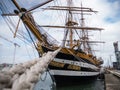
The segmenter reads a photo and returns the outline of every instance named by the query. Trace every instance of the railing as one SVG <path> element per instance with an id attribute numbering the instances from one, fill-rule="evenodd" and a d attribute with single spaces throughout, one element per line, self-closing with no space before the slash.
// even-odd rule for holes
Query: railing
<path id="1" fill-rule="evenodd" d="M 109 72 L 119 77 L 120 77 L 120 70 L 106 70 Z"/>

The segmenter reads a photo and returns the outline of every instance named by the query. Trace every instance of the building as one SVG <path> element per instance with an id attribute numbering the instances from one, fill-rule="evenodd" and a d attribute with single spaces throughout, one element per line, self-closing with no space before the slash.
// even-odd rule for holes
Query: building
<path id="1" fill-rule="evenodd" d="M 1 70 L 6 67 L 12 67 L 12 64 L 2 63 L 4 64 L 0 64 L 0 70 Z"/>
<path id="2" fill-rule="evenodd" d="M 116 69 L 120 69 L 120 52 L 118 46 L 118 42 L 115 42 L 113 43 L 114 47 L 116 59 L 116 62 L 113 62 L 113 67 Z"/>

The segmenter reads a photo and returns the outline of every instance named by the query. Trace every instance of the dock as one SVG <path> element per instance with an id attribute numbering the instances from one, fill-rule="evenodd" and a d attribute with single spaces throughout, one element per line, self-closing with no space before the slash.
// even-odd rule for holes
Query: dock
<path id="1" fill-rule="evenodd" d="M 105 82 L 106 90 L 120 90 L 120 71 L 109 71 L 109 73 L 105 74 Z"/>

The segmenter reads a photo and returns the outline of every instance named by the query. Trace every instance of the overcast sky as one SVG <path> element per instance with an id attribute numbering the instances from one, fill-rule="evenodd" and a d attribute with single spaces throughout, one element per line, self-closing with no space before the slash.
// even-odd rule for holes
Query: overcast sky
<path id="1" fill-rule="evenodd" d="M 96 54 L 99 56 L 102 56 L 105 63 L 103 64 L 107 65 L 109 58 L 110 60 L 110 55 L 113 62 L 114 60 L 115 62 L 115 58 L 114 51 L 113 42 L 120 41 L 120 0 L 82 0 L 83 6 L 91 7 L 93 9 L 98 11 L 100 12 L 90 17 L 92 18 L 88 19 L 92 21 L 91 22 L 90 25 L 104 28 L 105 30 L 101 32 L 101 40 L 106 42 L 105 44 L 101 44 L 99 48 L 100 50 L 100 52 Z M 16 41 L 15 39 L 15 42 L 17 42 L 22 46 L 20 47 L 16 47 L 16 52 L 15 59 L 16 57 L 15 63 L 18 62 L 22 62 L 33 59 L 34 58 L 38 57 L 37 52 L 30 46 L 32 45 L 27 45 L 21 42 L 22 41 Z M 0 63 L 7 62 L 13 63 L 14 49 L 15 49 L 14 45 L 0 38 Z M 0 35 L 4 36 L 5 37 L 10 39 L 8 40 L 13 40 L 13 36 L 5 22 L 3 20 L 1 16 L 0 19 Z M 80 5 L 81 1 L 76 0 L 74 0 L 78 2 L 78 5 Z M 119 46 L 120 48 L 120 44 L 119 42 Z"/>

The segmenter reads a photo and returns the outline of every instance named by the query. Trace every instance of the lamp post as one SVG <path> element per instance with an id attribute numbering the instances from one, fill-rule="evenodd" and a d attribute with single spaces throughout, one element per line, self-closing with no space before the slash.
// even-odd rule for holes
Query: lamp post
<path id="1" fill-rule="evenodd" d="M 112 59 L 111 61 L 113 55 L 109 55 L 110 59 L 109 58 L 109 63 L 110 67 L 113 67 L 112 63 Z"/>

